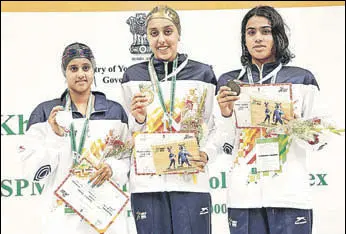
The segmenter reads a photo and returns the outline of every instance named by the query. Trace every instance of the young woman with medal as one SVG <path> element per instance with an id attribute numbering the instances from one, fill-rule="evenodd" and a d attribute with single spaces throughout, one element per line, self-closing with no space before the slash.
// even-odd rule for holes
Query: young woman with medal
<path id="1" fill-rule="evenodd" d="M 256 139 L 264 137 L 260 128 L 246 129 L 235 128 L 233 109 L 234 103 L 240 98 L 227 86 L 227 82 L 253 84 L 269 84 L 288 83 L 292 84 L 292 99 L 295 118 L 309 119 L 315 117 L 317 112 L 316 106 L 319 89 L 316 79 L 310 71 L 297 67 L 285 66 L 294 57 L 288 49 L 289 42 L 285 31 L 283 19 L 274 8 L 267 6 L 259 6 L 250 10 L 242 20 L 241 37 L 242 52 L 241 61 L 243 68 L 225 73 L 219 78 L 217 86 L 218 94 L 217 98 L 225 121 L 221 129 L 231 135 L 225 137 L 225 142 L 234 146 L 230 173 L 228 181 L 228 210 L 229 226 L 231 234 L 279 234 L 283 233 L 302 234 L 312 234 L 312 200 L 309 192 L 310 188 L 306 160 L 307 153 L 306 148 L 293 141 L 287 150 L 280 151 L 280 168 L 275 171 L 262 171 L 256 170 L 258 158 L 251 158 L 250 153 L 242 148 L 247 142 L 256 148 Z M 281 148 L 288 142 L 282 141 Z"/>
<path id="2" fill-rule="evenodd" d="M 205 167 L 208 161 L 215 156 L 215 147 L 206 143 L 213 123 L 212 118 L 212 111 L 215 98 L 216 78 L 210 66 L 190 59 L 187 55 L 178 53 L 178 45 L 181 35 L 180 19 L 176 11 L 166 6 L 158 6 L 151 10 L 146 19 L 147 37 L 153 54 L 148 61 L 136 64 L 128 68 L 124 75 L 122 84 L 124 93 L 124 98 L 129 115 L 129 122 L 133 131 L 156 133 L 170 132 L 177 133 L 184 131 L 198 131 L 198 127 L 205 126 L 205 131 L 199 142 L 201 160 L 198 164 L 200 172 L 194 175 L 188 174 L 136 175 L 134 160 L 131 160 L 130 185 L 132 209 L 136 224 L 137 232 L 141 234 L 154 233 L 162 233 L 207 234 L 211 233 L 211 197 L 209 191 L 209 176 Z M 193 118 L 186 113 L 192 110 L 196 113 Z"/>
<path id="3" fill-rule="evenodd" d="M 110 136 L 117 136 L 121 141 L 126 141 L 129 136 L 126 112 L 119 103 L 108 100 L 102 92 L 91 91 L 91 87 L 94 80 L 95 59 L 91 50 L 87 45 L 80 43 L 74 43 L 67 46 L 63 53 L 61 67 L 67 83 L 67 88 L 59 98 L 41 103 L 33 111 L 28 121 L 26 137 L 28 141 L 22 156 L 24 160 L 36 169 L 34 180 L 45 183 L 43 196 L 46 200 L 47 212 L 43 212 L 43 226 L 42 233 L 84 233 L 95 233 L 96 230 L 55 196 L 54 192 L 67 176 L 71 170 L 79 166 L 82 158 L 89 158 L 87 154 L 101 152 L 101 145 L 106 144 L 105 139 Z M 111 157 L 104 159 L 97 171 L 90 177 L 89 181 L 97 190 L 108 178 L 120 184 L 126 183 L 129 169 L 129 155 L 120 158 Z M 124 211 L 109 228 L 106 233 L 127 233 L 126 216 Z"/>

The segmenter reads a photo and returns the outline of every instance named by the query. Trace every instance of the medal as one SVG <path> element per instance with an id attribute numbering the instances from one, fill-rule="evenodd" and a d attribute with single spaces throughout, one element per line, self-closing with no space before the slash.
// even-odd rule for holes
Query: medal
<path id="1" fill-rule="evenodd" d="M 139 85 L 140 91 L 140 92 L 149 100 L 147 101 L 149 105 L 150 104 L 153 102 L 154 98 L 154 94 L 152 90 L 151 91 L 151 87 L 152 86 L 148 85 L 141 84 Z"/>
<path id="2" fill-rule="evenodd" d="M 58 124 L 60 126 L 64 128 L 68 128 L 71 124 L 73 122 L 72 113 L 69 111 L 58 111 L 56 115 L 56 121 Z"/>
<path id="3" fill-rule="evenodd" d="M 232 80 L 229 80 L 226 85 L 227 85 L 227 87 L 231 88 L 231 91 L 236 92 L 236 96 L 238 96 L 240 93 L 240 87 L 237 83 Z"/>

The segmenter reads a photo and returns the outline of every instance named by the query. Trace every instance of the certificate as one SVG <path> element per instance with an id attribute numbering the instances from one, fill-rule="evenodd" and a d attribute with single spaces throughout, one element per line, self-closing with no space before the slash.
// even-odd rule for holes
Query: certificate
<path id="1" fill-rule="evenodd" d="M 234 108 L 237 128 L 260 127 L 271 127 L 279 125 L 285 125 L 293 116 L 292 93 L 291 84 L 281 83 L 283 84 L 240 84 L 241 90 L 240 99 L 234 103 Z"/>
<path id="2" fill-rule="evenodd" d="M 90 176 L 95 170 L 88 161 L 84 159 L 81 164 L 68 175 L 62 183 L 55 191 L 55 195 L 62 200 L 94 228 L 100 233 L 104 233 L 115 220 L 120 213 L 125 207 L 129 200 L 129 197 L 117 186 L 112 181 L 107 180 L 99 187 L 92 188 L 92 183 L 88 183 Z"/>
<path id="3" fill-rule="evenodd" d="M 137 175 L 175 174 L 190 174 L 199 172 L 196 163 L 200 162 L 199 147 L 194 133 L 137 133 L 135 137 L 135 158 L 134 162 L 135 166 L 135 171 Z"/>
<path id="4" fill-rule="evenodd" d="M 279 139 L 277 138 L 258 138 L 260 139 L 256 139 L 256 155 L 257 153 L 256 165 L 257 171 L 275 171 L 280 169 L 279 145 Z"/>

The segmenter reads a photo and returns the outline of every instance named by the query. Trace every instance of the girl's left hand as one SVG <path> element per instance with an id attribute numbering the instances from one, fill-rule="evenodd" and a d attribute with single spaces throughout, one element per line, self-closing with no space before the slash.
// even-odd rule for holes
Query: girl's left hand
<path id="1" fill-rule="evenodd" d="M 98 186 L 96 187 L 98 187 L 102 185 L 107 179 L 111 178 L 111 177 L 113 173 L 111 168 L 107 163 L 103 164 L 99 170 L 89 179 L 89 183 L 93 181 L 94 180 L 92 187 Z"/>

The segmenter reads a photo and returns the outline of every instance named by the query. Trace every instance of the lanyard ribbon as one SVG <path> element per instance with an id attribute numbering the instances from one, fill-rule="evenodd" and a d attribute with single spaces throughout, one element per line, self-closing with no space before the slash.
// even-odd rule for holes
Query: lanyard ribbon
<path id="1" fill-rule="evenodd" d="M 271 78 L 271 84 L 275 84 L 276 82 L 277 73 L 281 70 L 282 66 L 281 62 L 275 69 L 268 74 L 262 79 L 255 83 L 259 83 L 261 84 L 265 81 Z M 254 84 L 254 82 L 251 69 L 250 66 L 246 66 L 248 67 L 243 67 L 238 77 L 237 76 L 238 81 L 245 73 L 245 69 L 246 70 L 249 82 L 249 84 Z"/>
<path id="2" fill-rule="evenodd" d="M 70 138 L 72 155 L 73 159 L 73 167 L 77 166 L 85 143 L 87 132 L 90 117 L 92 109 L 92 99 L 93 95 L 91 93 L 88 100 L 88 104 L 86 114 L 86 118 L 84 122 L 83 127 L 80 138 L 79 147 L 78 145 L 78 150 L 77 152 L 76 143 L 76 139 L 74 123 L 72 122 L 70 125 L 70 130 L 69 134 Z M 69 93 L 70 92 L 67 92 L 66 97 L 66 101 L 65 110 L 67 111 L 71 111 L 71 99 Z"/>
<path id="3" fill-rule="evenodd" d="M 172 72 L 168 77 L 167 74 L 167 69 L 165 66 L 166 72 L 165 70 L 166 76 L 164 79 L 166 82 L 169 77 L 172 77 L 171 81 L 170 98 L 170 109 L 168 113 L 164 100 L 163 93 L 158 77 L 153 64 L 153 57 L 149 60 L 148 67 L 150 78 L 154 86 L 159 98 L 160 104 L 164 112 L 164 120 L 168 120 L 168 130 L 172 132 L 172 121 L 174 110 L 175 88 L 176 90 L 176 77 L 177 73 L 183 69 L 186 65 L 188 60 L 187 58 L 178 68 L 178 55 L 173 61 L 173 68 Z"/>

